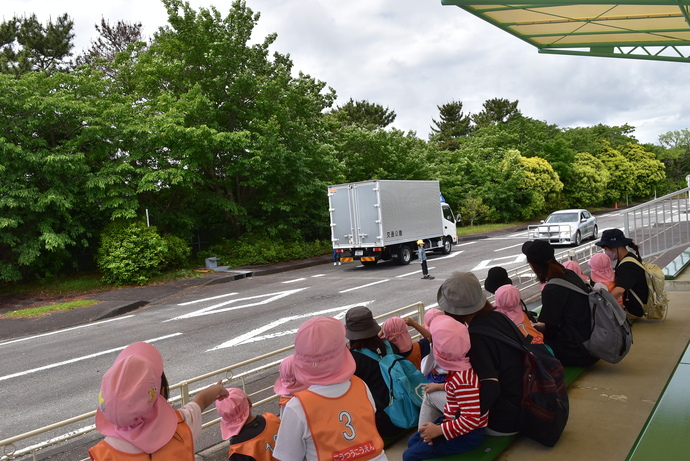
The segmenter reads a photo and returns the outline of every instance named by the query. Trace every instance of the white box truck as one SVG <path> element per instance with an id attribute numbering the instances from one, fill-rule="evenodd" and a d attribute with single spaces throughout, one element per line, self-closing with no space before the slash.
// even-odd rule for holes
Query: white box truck
<path id="1" fill-rule="evenodd" d="M 457 242 L 456 219 L 449 205 L 443 202 L 438 181 L 386 180 L 373 180 L 329 186 L 328 191 L 331 233 L 333 249 L 339 253 L 341 262 L 358 260 L 365 266 L 375 265 L 378 260 L 395 260 L 398 264 L 406 265 L 417 255 L 417 240 L 425 241 L 425 249 L 448 254 Z"/>

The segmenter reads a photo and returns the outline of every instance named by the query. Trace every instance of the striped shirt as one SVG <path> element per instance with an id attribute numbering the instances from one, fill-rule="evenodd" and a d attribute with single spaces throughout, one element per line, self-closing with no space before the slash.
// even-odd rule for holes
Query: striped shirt
<path id="1" fill-rule="evenodd" d="M 446 402 L 444 409 L 444 415 L 447 420 L 440 425 L 446 439 L 455 438 L 487 425 L 488 412 L 482 416 L 480 408 L 479 380 L 472 368 L 464 371 L 449 371 L 445 382 Z"/>

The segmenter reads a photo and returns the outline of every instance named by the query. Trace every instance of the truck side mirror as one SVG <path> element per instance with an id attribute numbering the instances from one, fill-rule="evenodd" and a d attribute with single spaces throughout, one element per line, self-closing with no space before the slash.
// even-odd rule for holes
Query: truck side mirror
<path id="1" fill-rule="evenodd" d="M 461 217 L 461 213 L 458 213 L 456 216 L 456 223 L 460 222 L 462 221 Z"/>

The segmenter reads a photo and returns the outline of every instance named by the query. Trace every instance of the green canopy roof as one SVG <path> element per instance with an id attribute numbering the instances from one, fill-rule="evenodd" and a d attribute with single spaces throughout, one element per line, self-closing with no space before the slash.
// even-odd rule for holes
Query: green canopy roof
<path id="1" fill-rule="evenodd" d="M 499 4 L 495 1 L 479 0 L 441 0 L 442 5 L 455 5 L 537 47 L 540 53 L 579 55 L 671 61 L 690 62 L 690 0 L 634 0 L 614 1 L 596 0 L 562 1 L 535 0 L 522 4 Z"/>

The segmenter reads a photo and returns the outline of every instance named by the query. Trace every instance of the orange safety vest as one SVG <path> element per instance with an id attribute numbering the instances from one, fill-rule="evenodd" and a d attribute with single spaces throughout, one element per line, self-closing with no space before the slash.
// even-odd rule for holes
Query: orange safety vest
<path id="1" fill-rule="evenodd" d="M 279 406 L 282 407 L 283 407 L 291 400 L 292 396 L 285 396 L 281 395 L 279 398 Z"/>
<path id="2" fill-rule="evenodd" d="M 273 461 L 277 460 L 272 455 L 275 447 L 275 443 L 280 423 L 280 419 L 275 414 L 269 413 L 264 413 L 263 416 L 266 421 L 266 425 L 261 434 L 251 439 L 231 445 L 230 444 L 228 458 L 234 454 L 239 454 L 253 457 L 257 461 Z"/>
<path id="3" fill-rule="evenodd" d="M 544 340 L 543 333 L 539 332 L 532 324 L 527 314 L 523 312 L 523 318 L 522 323 L 518 324 L 518 327 L 525 337 L 531 334 L 532 338 L 531 344 L 543 344 Z"/>
<path id="4" fill-rule="evenodd" d="M 413 364 L 417 369 L 421 371 L 421 362 L 422 358 L 421 351 L 421 347 L 418 342 L 414 342 L 411 349 L 409 354 L 405 358 Z"/>
<path id="5" fill-rule="evenodd" d="M 305 413 L 306 419 L 319 460 L 347 461 L 352 460 L 363 461 L 372 459 L 380 455 L 383 450 L 383 441 L 377 430 L 374 408 L 368 397 L 366 386 L 360 378 L 353 376 L 350 380 L 351 386 L 342 396 L 333 398 L 320 395 L 312 391 L 307 390 L 296 393 L 295 397 L 299 399 Z"/>
<path id="6" fill-rule="evenodd" d="M 194 461 L 195 457 L 194 450 L 194 442 L 191 428 L 186 424 L 182 415 L 178 410 L 175 410 L 178 421 L 176 432 L 168 443 L 154 453 L 150 454 L 142 452 L 133 454 L 123 452 L 114 448 L 103 440 L 93 447 L 89 449 L 90 458 L 94 461 Z"/>

